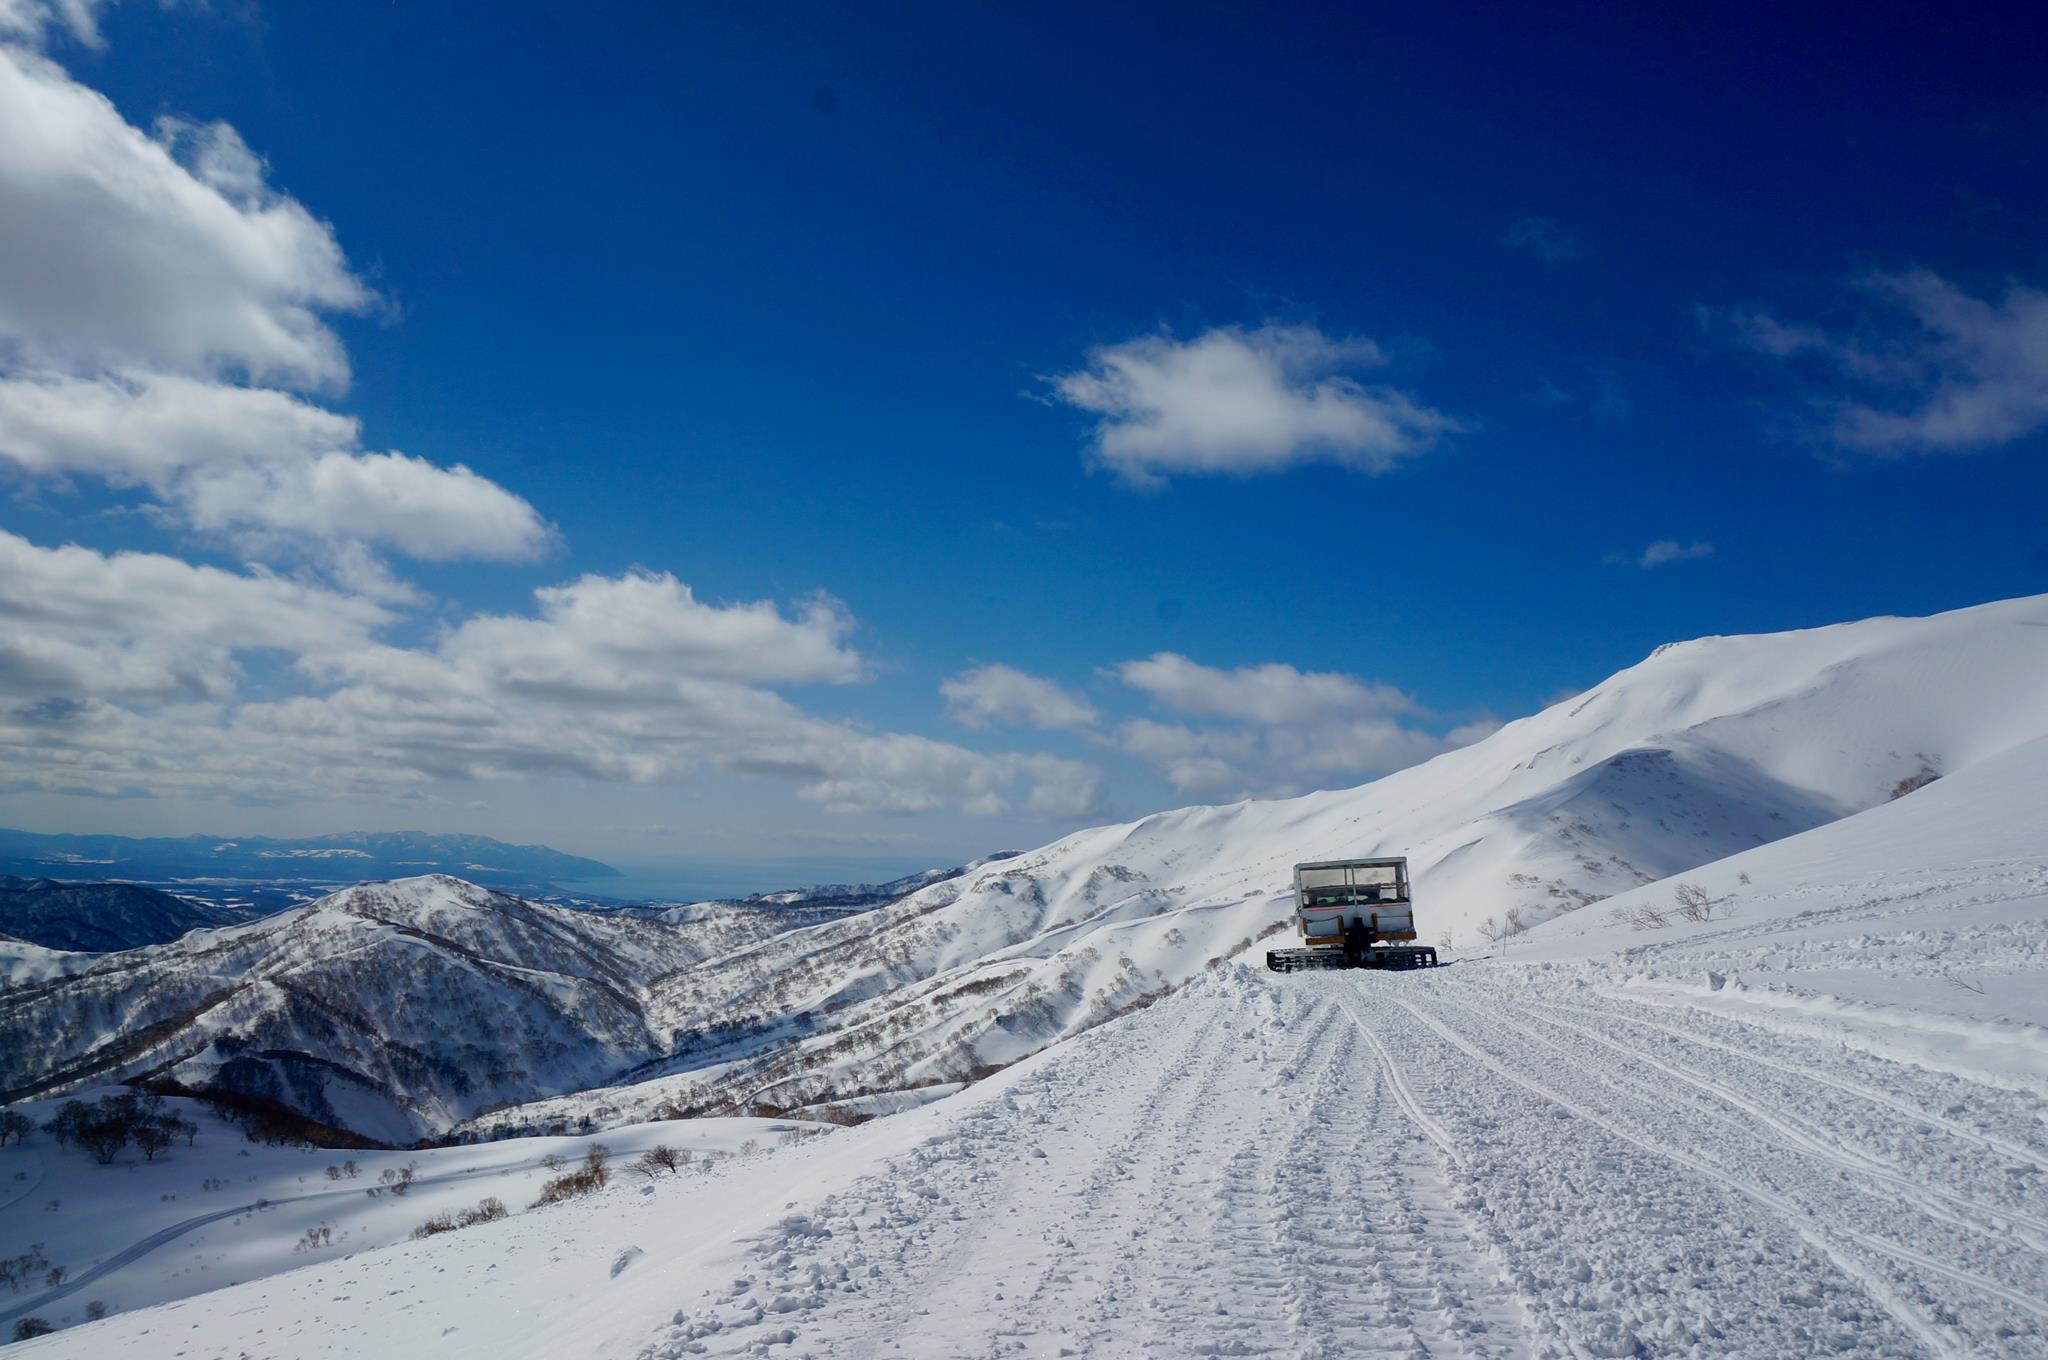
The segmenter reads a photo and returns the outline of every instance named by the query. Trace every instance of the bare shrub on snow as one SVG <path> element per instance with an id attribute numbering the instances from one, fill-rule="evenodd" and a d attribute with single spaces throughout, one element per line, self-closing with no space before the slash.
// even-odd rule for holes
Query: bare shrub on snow
<path id="1" fill-rule="evenodd" d="M 44 1251 L 44 1243 L 32 1243 L 29 1250 L 14 1257 L 0 1259 L 0 1286 L 17 1291 L 32 1279 L 49 1269 L 51 1264 Z"/>
<path id="2" fill-rule="evenodd" d="M 436 1235 L 506 1218 L 509 1211 L 499 1198 L 492 1196 L 482 1200 L 473 1208 L 451 1213 L 443 1213 L 429 1218 L 411 1233 L 412 1240 L 421 1240 Z"/>
<path id="3" fill-rule="evenodd" d="M 575 1169 L 554 1177 L 545 1183 L 539 1196 L 531 1207 L 537 1208 L 596 1192 L 609 1184 L 609 1149 L 601 1145 L 591 1145 L 582 1164 Z"/>
<path id="4" fill-rule="evenodd" d="M 1690 923 L 1704 923 L 1714 920 L 1720 913 L 1721 903 L 1709 897 L 1707 893 L 1695 884 L 1681 883 L 1673 891 L 1680 919 Z"/>
<path id="5" fill-rule="evenodd" d="M 680 1151 L 662 1143 L 650 1149 L 634 1162 L 633 1170 L 652 1181 L 664 1173 L 675 1174 L 691 1163 L 692 1157 L 688 1150 Z"/>
<path id="6" fill-rule="evenodd" d="M 1931 768 L 1923 766 L 1916 774 L 1900 779 L 1891 790 L 1889 799 L 1894 801 L 1907 795 L 1938 780 L 1941 776 Z"/>

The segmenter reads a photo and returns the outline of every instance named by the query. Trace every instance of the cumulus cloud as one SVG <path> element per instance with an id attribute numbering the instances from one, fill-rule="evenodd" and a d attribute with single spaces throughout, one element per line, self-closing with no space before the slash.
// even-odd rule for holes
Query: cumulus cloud
<path id="1" fill-rule="evenodd" d="M 222 700 L 233 694 L 241 674 L 238 656 L 267 651 L 295 658 L 333 658 L 365 643 L 393 617 L 382 606 L 323 588 L 259 573 L 236 573 L 152 553 L 106 554 L 76 546 L 45 549 L 0 530 L 0 685 L 17 700 L 29 702 L 140 698 L 155 700 Z"/>
<path id="2" fill-rule="evenodd" d="M 970 728 L 983 729 L 998 726 L 1023 726 L 1046 730 L 1074 730 L 1093 726 L 1100 717 L 1091 703 L 1054 682 L 999 663 L 972 668 L 940 683 L 950 718 Z"/>
<path id="3" fill-rule="evenodd" d="M 255 159 L 227 125 L 166 121 L 155 138 L 132 127 L 105 97 L 71 80 L 56 64 L 18 47 L 0 47 L 0 203 L 6 206 L 6 230 L 0 233 L 0 347 L 24 365 L 75 371 L 117 366 L 242 375 L 253 381 L 335 389 L 346 385 L 349 368 L 340 342 L 319 317 L 322 311 L 360 311 L 372 294 L 350 269 L 332 231 L 294 200 L 267 188 Z"/>
<path id="4" fill-rule="evenodd" d="M 1590 253 L 1576 236 L 1553 220 L 1538 216 L 1525 216 L 1512 222 L 1503 235 L 1502 242 L 1508 249 L 1524 252 L 1549 263 L 1564 263 L 1586 258 Z"/>
<path id="5" fill-rule="evenodd" d="M 1353 373 L 1385 364 L 1385 355 L 1370 339 L 1329 337 L 1313 326 L 1270 324 L 1255 330 L 1220 326 L 1185 342 L 1160 334 L 1091 350 L 1086 368 L 1051 380 L 1058 399 L 1099 417 L 1093 432 L 1094 459 L 1132 486 L 1158 486 L 1173 474 L 1255 475 L 1319 461 L 1377 474 L 1461 428 L 1459 422 L 1391 386 L 1363 384 Z"/>
<path id="6" fill-rule="evenodd" d="M 1092 815 L 1100 806 L 1100 772 L 1085 762 L 1027 753 L 986 754 L 911 734 L 879 732 L 809 714 L 771 687 L 859 680 L 865 663 L 847 641 L 854 625 L 841 605 L 822 597 L 788 610 L 765 601 L 709 605 L 669 575 L 588 576 L 537 592 L 532 613 L 475 615 L 418 647 L 391 642 L 396 616 L 378 603 L 266 574 L 195 566 L 166 555 L 42 547 L 0 534 L 0 760 L 11 786 L 59 792 L 283 800 L 336 792 L 399 798 L 441 780 L 489 782 L 555 775 L 641 783 L 682 781 L 699 768 L 793 783 L 799 797 L 834 811 L 1013 811 L 1050 819 Z M 245 660 L 274 653 L 299 684 L 254 683 Z"/>
<path id="7" fill-rule="evenodd" d="M 1334 672 L 1304 672 L 1281 662 L 1227 669 L 1205 666 L 1178 654 L 1163 653 L 1113 667 L 1113 674 L 1162 708 L 1187 717 L 1221 720 L 1201 724 L 1138 719 L 1118 725 L 1111 737 L 1117 750 L 1150 764 L 1183 796 L 1213 798 L 1281 795 L 1360 782 L 1431 757 L 1474 736 L 1473 724 L 1446 739 L 1411 724 L 1425 712 L 1411 697 L 1391 686 Z"/>
<path id="8" fill-rule="evenodd" d="M 638 572 L 619 577 L 586 575 L 566 585 L 538 589 L 536 616 L 479 616 L 462 624 L 441 641 L 440 654 L 464 669 L 491 674 L 508 687 L 539 686 L 561 695 L 584 694 L 604 701 L 619 695 L 621 683 L 677 676 L 761 684 L 844 683 L 862 678 L 863 660 L 845 644 L 854 622 L 837 600 L 818 596 L 790 615 L 767 600 L 714 606 L 698 600 L 689 586 L 666 573 Z"/>
<path id="9" fill-rule="evenodd" d="M 1649 569 L 1678 562 L 1701 559 L 1714 555 L 1714 546 L 1711 542 L 1696 541 L 1686 544 L 1670 539 L 1659 539 L 1651 543 L 1639 552 L 1616 552 L 1607 554 L 1601 559 L 1604 565 Z"/>
<path id="10" fill-rule="evenodd" d="M 515 560 L 534 558 L 550 541 L 550 529 L 526 501 L 465 467 L 444 468 L 400 453 L 363 451 L 358 422 L 278 391 L 162 374 L 128 373 L 92 378 L 36 373 L 0 378 L 0 462 L 43 477 L 92 476 L 118 487 L 144 488 L 195 529 L 232 535 L 247 547 L 273 547 L 279 536 L 328 543 L 358 542 L 388 547 L 417 558 Z"/>
<path id="11" fill-rule="evenodd" d="M 326 224 L 269 184 L 265 164 L 229 125 L 163 118 L 147 133 L 27 46 L 60 27 L 95 41 L 91 0 L 0 0 L 0 137 L 0 468 L 55 484 L 89 478 L 148 495 L 156 517 L 229 542 L 250 558 L 311 557 L 326 580 L 203 566 L 165 555 L 43 547 L 0 533 L 0 786 L 59 794 L 285 801 L 315 796 L 406 800 L 446 779 L 484 783 L 552 776 L 653 783 L 683 780 L 699 768 L 790 783 L 799 797 L 831 810 L 1084 816 L 1100 807 L 1100 773 L 1091 764 L 1039 754 L 988 753 L 812 714 L 777 687 L 857 682 L 868 671 L 837 600 L 708 602 L 665 572 L 587 575 L 536 591 L 530 609 L 458 617 L 422 641 L 393 606 L 414 597 L 376 555 L 523 560 L 545 548 L 552 532 L 529 503 L 468 468 L 364 448 L 357 422 L 300 395 L 346 388 L 348 359 L 325 318 L 374 303 Z"/>
<path id="12" fill-rule="evenodd" d="M 2015 281 L 1996 300 L 1975 297 L 1934 273 L 1925 270 L 1867 275 L 1853 289 L 1865 306 L 1856 326 L 1840 333 L 1816 324 L 1788 322 L 1758 308 L 1702 312 L 1703 323 L 1757 353 L 1831 375 L 1837 387 L 1809 391 L 1809 402 L 1824 414 L 1820 434 L 1840 449 L 1884 457 L 1933 452 L 1967 453 L 2009 444 L 2048 427 L 2048 294 Z"/>
<path id="13" fill-rule="evenodd" d="M 1191 715 L 1221 717 L 1268 725 L 1290 724 L 1360 713 L 1420 713 L 1415 701 L 1394 687 L 1333 672 L 1303 672 L 1280 662 L 1226 669 L 1205 666 L 1176 653 L 1158 653 L 1147 659 L 1127 661 L 1114 668 L 1119 679 L 1170 710 Z"/>
<path id="14" fill-rule="evenodd" d="M 264 164 L 230 125 L 163 118 L 148 135 L 50 61 L 16 46 L 0 53 L 0 275 L 0 464 L 43 479 L 89 477 L 150 494 L 171 519 L 258 558 L 313 558 L 347 584 L 399 600 L 412 594 L 374 556 L 381 549 L 423 559 L 527 560 L 542 553 L 553 533 L 528 502 L 465 466 L 443 466 L 398 452 L 364 450 L 357 422 L 275 387 L 342 389 L 349 378 L 346 354 L 321 315 L 361 309 L 372 301 L 326 224 L 268 184 Z M 61 18 L 90 24 L 90 6 L 16 8 L 15 31 Z"/>

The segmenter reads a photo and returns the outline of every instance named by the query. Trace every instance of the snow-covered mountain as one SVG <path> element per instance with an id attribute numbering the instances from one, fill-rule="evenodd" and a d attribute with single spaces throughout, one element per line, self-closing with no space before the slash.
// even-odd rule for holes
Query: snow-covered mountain
<path id="1" fill-rule="evenodd" d="M 1176 811 L 1087 831 L 917 892 L 866 914 L 772 937 L 663 980 L 653 998 L 667 1025 L 695 1040 L 602 1104 L 623 1119 L 664 1106 L 690 1111 L 814 1107 L 847 1096 L 948 1085 L 1005 1064 L 1176 988 L 1290 918 L 1285 893 L 1295 861 L 1365 855 L 1409 855 L 1424 934 L 1466 949 L 1602 898 L 1874 806 L 2048 732 L 2048 596 L 2002 602 L 1921 619 L 1888 618 L 1782 634 L 1711 638 L 1668 646 L 1590 690 L 1461 749 L 1355 789 Z M 499 1127 L 543 1126 L 590 1103 L 575 1099 L 493 1117 Z"/>
<path id="2" fill-rule="evenodd" d="M 754 1154 L 655 1174 L 555 1207 L 518 1208 L 568 1138 L 421 1154 L 423 1203 L 392 1205 L 313 1171 L 218 1153 L 224 1203 L 180 1206 L 200 1161 L 47 1168 L 47 1144 L 0 1153 L 105 1210 L 49 1230 L 46 1190 L 0 1202 L 0 1232 L 60 1246 L 84 1284 L 51 1280 L 0 1308 L 74 1330 L 28 1344 L 37 1354 L 92 1356 L 149 1348 L 167 1333 L 200 1354 L 732 1357 L 763 1354 L 1356 1354 L 2037 1356 L 2048 1307 L 2048 848 L 2040 833 L 2048 749 L 2036 687 L 2048 602 L 2037 599 L 1944 616 L 1670 648 L 1581 698 L 1504 731 L 1491 780 L 1467 751 L 1359 791 L 1172 814 L 1088 832 L 864 912 L 705 955 L 682 925 L 541 908 L 442 879 L 367 886 L 265 924 L 300 935 L 261 942 L 244 926 L 103 960 L 19 948 L 20 965 L 58 979 L 0 993 L 0 1056 L 22 1047 L 8 1014 L 125 958 L 150 970 L 141 988 L 70 997 L 73 1019 L 188 984 L 168 957 L 218 946 L 215 979 L 250 978 L 229 1005 L 266 1006 L 259 988 L 367 986 L 396 967 L 413 981 L 370 993 L 383 1019 L 447 1061 L 489 1062 L 533 1032 L 487 1016 L 491 1053 L 460 1052 L 462 997 L 531 989 L 580 1026 L 609 967 L 662 1063 L 642 1082 L 542 1100 L 476 1123 L 622 1122 L 667 1103 L 804 1100 L 827 1081 L 859 1112 L 914 1105 L 912 1086 L 1037 1051 L 958 1095 L 853 1129 L 768 1147 L 782 1125 L 666 1122 L 601 1135 L 630 1152 L 662 1142 Z M 1536 864 L 1583 851 L 1588 894 L 1613 853 L 1645 873 L 1695 843 L 1753 842 L 1532 929 L 1509 950 L 1414 974 L 1267 975 L 1251 957 L 1208 966 L 1245 926 L 1282 918 L 1256 857 L 1345 851 L 1390 784 L 1463 802 L 1464 823 L 1431 834 L 1476 850 L 1418 860 L 1423 901 L 1513 835 Z M 1773 842 L 1708 814 L 1768 796 L 1770 810 L 1859 809 Z M 513 1186 L 510 1218 L 390 1247 L 414 1220 Z M 1517 904 L 1528 884 L 1472 877 L 1463 919 Z M 1695 796 L 1665 799 L 1670 780 L 1601 777 L 1637 763 L 1680 770 Z M 626 1026 L 570 1038 L 619 1061 L 636 1042 Z M 114 1033 L 116 1055 L 177 1046 L 139 1023 Z M 299 1010 L 279 1041 L 314 1048 L 323 1011 Z M 738 1024 L 691 1020 L 718 988 Z M 1681 886 L 1704 895 L 1694 920 L 1677 911 Z M 580 1080 L 565 1062 L 532 1082 Z"/>
<path id="3" fill-rule="evenodd" d="M 1969 771 L 2048 732 L 2048 596 L 1936 615 L 1671 645 L 1589 691 L 1427 763 L 1353 790 L 1177 811 L 1084 832 L 920 888 L 884 905 L 788 929 L 787 909 L 707 904 L 659 920 L 540 907 L 440 878 L 361 887 L 268 921 L 93 962 L 19 960 L 12 970 L 65 975 L 0 993 L 0 1087 L 32 1092 L 159 1069 L 183 1082 L 258 1091 L 322 1120 L 388 1139 L 457 1129 L 494 1134 L 664 1115 L 796 1110 L 829 1116 L 874 1113 L 946 1091 L 1166 995 L 1291 921 L 1285 886 L 1297 860 L 1396 853 L 1410 856 L 1425 936 L 1469 950 L 1487 938 L 1891 800 L 1933 779 Z"/>
<path id="4" fill-rule="evenodd" d="M 155 1353 L 168 1337 L 192 1355 L 460 1355 L 508 1360 L 789 1356 L 1647 1356 L 2039 1359 L 2048 1313 L 2048 853 L 2040 832 L 2048 740 L 1969 760 L 1912 795 L 1686 873 L 1711 897 L 1711 919 L 1677 920 L 1671 879 L 1534 929 L 1510 953 L 1421 973 L 1274 975 L 1230 962 L 1152 1007 L 1045 1051 L 957 1096 L 856 1128 L 759 1150 L 530 1210 L 533 1153 L 573 1139 L 422 1153 L 418 1206 L 325 1188 L 314 1157 L 234 1156 L 208 1140 L 152 1164 L 55 1166 L 46 1145 L 0 1149 L 0 1169 L 52 1177 L 0 1209 L 0 1236 L 47 1243 L 81 1280 L 0 1298 L 0 1324 L 17 1312 L 69 1329 L 23 1348 L 42 1358 Z M 527 1175 L 508 1220 L 384 1248 L 430 1210 L 465 1205 Z M 665 1122 L 601 1135 L 620 1147 L 734 1145 L 733 1121 Z M 235 1200 L 191 1199 L 194 1178 L 217 1166 Z M 308 1228 L 332 1228 L 330 1244 L 283 1253 Z M 115 1316 L 89 1322 L 86 1299 L 112 1300 Z"/>
<path id="5" fill-rule="evenodd" d="M 141 885 L 125 883 L 61 883 L 53 880 L 0 877 L 0 932 L 56 950 L 98 952 L 130 949 L 173 940 L 192 929 L 227 924 L 236 917 L 226 911 Z"/>
<path id="6" fill-rule="evenodd" d="M 228 1091 L 271 1101 L 321 1122 L 385 1141 L 412 1142 L 489 1106 L 592 1085 L 668 1046 L 671 1038 L 647 1013 L 648 982 L 696 958 L 688 933 L 657 923 L 537 905 L 441 875 L 347 888 L 314 904 L 245 925 L 195 932 L 169 944 L 106 956 L 60 956 L 53 975 L 0 993 L 0 1099 L 12 1100 L 115 1079 L 150 1077 L 195 1090 Z"/>

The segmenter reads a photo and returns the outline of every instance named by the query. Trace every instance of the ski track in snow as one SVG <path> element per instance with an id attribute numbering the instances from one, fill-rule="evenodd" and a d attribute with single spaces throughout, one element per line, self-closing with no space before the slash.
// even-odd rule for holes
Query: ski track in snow
<path id="1" fill-rule="evenodd" d="M 1865 1079 L 1813 1082 L 1807 1070 L 1840 1054 L 1827 1045 L 1697 1012 L 1609 998 L 1587 979 L 1513 969 L 1461 969 L 1421 975 L 1303 975 L 1276 980 L 1227 968 L 1213 981 L 1076 1042 L 847 1188 L 752 1241 L 748 1267 L 714 1298 L 682 1311 L 641 1360 L 696 1356 L 1276 1356 L 2040 1356 L 2048 1353 L 2048 1194 L 2034 1152 L 1992 1130 L 2039 1123 L 2037 1100 L 1874 1058 L 1857 1065 Z"/>

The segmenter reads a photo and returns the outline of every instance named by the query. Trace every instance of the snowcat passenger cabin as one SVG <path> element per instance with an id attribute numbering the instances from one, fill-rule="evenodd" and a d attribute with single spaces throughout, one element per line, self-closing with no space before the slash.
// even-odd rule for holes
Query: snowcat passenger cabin
<path id="1" fill-rule="evenodd" d="M 1437 965 L 1435 949 L 1404 944 L 1418 938 L 1405 856 L 1373 859 L 1309 862 L 1294 866 L 1294 889 L 1297 923 L 1305 948 L 1268 951 L 1268 968 L 1274 971 L 1354 967 L 1404 969 Z"/>

